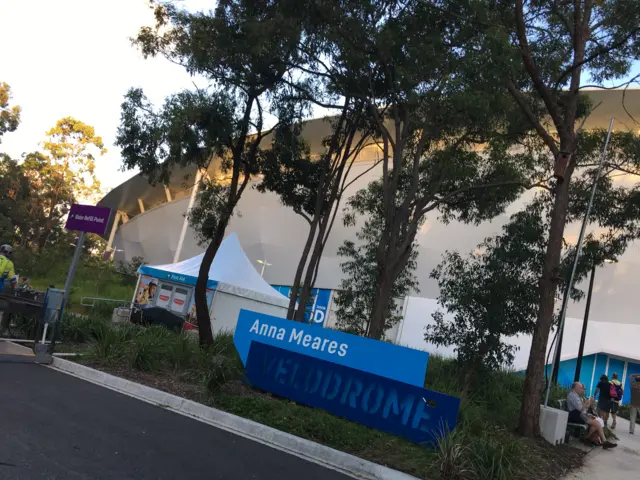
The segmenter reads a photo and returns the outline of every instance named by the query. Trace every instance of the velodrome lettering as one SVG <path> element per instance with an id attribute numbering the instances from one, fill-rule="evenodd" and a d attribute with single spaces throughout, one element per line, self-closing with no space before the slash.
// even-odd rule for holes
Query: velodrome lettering
<path id="1" fill-rule="evenodd" d="M 255 341 L 251 348 L 246 376 L 253 385 L 311 406 L 322 408 L 328 411 L 380 429 L 403 435 L 414 441 L 429 441 L 437 436 L 441 424 L 454 426 L 459 400 L 455 398 L 335 364 Z M 304 345 L 304 337 L 298 332 L 292 332 L 291 339 Z M 433 394 L 443 397 L 435 402 Z M 256 326 L 259 332 L 262 326 Z M 256 368 L 259 374 L 255 376 Z"/>

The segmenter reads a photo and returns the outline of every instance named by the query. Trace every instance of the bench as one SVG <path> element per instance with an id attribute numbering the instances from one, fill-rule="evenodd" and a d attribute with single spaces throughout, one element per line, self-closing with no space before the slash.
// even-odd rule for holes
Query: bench
<path id="1" fill-rule="evenodd" d="M 569 443 L 570 436 L 573 436 L 578 439 L 582 440 L 586 437 L 589 428 L 586 424 L 567 422 L 567 430 L 565 438 L 565 443 Z M 556 401 L 560 410 L 567 411 L 567 404 L 566 399 Z"/>

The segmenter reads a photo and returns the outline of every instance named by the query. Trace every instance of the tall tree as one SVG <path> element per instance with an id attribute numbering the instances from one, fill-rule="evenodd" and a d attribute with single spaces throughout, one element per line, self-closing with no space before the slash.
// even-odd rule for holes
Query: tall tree
<path id="1" fill-rule="evenodd" d="M 427 327 L 425 340 L 438 345 L 455 345 L 459 362 L 466 367 L 465 393 L 471 378 L 478 368 L 495 369 L 511 363 L 515 350 L 508 337 L 519 334 L 531 335 L 535 329 L 539 303 L 538 286 L 543 270 L 554 201 L 553 190 L 541 188 L 526 208 L 511 217 L 502 234 L 485 240 L 476 251 L 465 257 L 456 252 L 446 252 L 442 263 L 431 273 L 440 286 L 439 303 L 444 308 L 433 315 L 436 324 Z M 640 136 L 619 132 L 612 136 L 608 159 L 598 184 L 598 191 L 589 225 L 591 231 L 586 237 L 577 271 L 576 282 L 585 278 L 593 267 L 618 258 L 632 241 L 640 236 L 640 185 L 636 182 L 640 164 Z M 577 138 L 578 161 L 569 193 L 568 220 L 577 222 L 583 218 L 590 194 L 606 131 L 583 132 Z M 575 246 L 565 238 L 554 298 L 560 301 L 566 288 L 575 255 Z M 538 138 L 532 138 L 531 147 L 544 153 L 544 146 Z M 577 300 L 583 295 L 573 284 L 570 297 Z M 547 169 L 552 172 L 553 162 L 549 159 Z"/>
<path id="2" fill-rule="evenodd" d="M 0 82 L 0 143 L 4 133 L 11 132 L 16 130 L 20 122 L 21 107 L 15 105 L 10 107 L 10 101 L 12 100 L 11 89 L 9 85 L 4 82 Z"/>
<path id="3" fill-rule="evenodd" d="M 331 133 L 323 142 L 325 149 L 316 159 L 294 136 L 300 135 L 299 129 L 286 126 L 275 134 L 280 147 L 274 143 L 273 147 L 265 152 L 262 168 L 263 180 L 258 189 L 262 191 L 272 191 L 279 194 L 283 203 L 293 208 L 309 225 L 308 233 L 293 281 L 292 290 L 288 312 L 288 318 L 303 321 L 312 289 L 316 279 L 321 258 L 340 206 L 341 200 L 345 192 L 355 180 L 375 167 L 376 163 L 353 177 L 349 177 L 353 166 L 363 149 L 370 145 L 372 140 L 364 103 L 345 98 L 340 115 L 326 120 L 331 123 Z"/>
<path id="4" fill-rule="evenodd" d="M 470 222 L 489 218 L 501 212 L 505 205 L 515 199 L 529 181 L 528 164 L 509 152 L 509 145 L 520 133 L 509 124 L 514 120 L 509 99 L 500 90 L 478 80 L 477 75 L 480 60 L 474 56 L 462 56 L 454 44 L 469 37 L 462 25 L 435 13 L 430 3 L 416 0 L 407 2 L 346 2 L 351 8 L 349 28 L 334 32 L 336 38 L 359 47 L 355 52 L 338 58 L 350 67 L 350 76 L 339 85 L 346 94 L 365 102 L 375 123 L 383 162 L 381 186 L 383 224 L 376 253 L 377 271 L 377 287 L 368 334 L 375 339 L 382 336 L 394 282 L 409 260 L 418 228 L 427 213 L 438 210 L 444 221 L 454 218 Z M 476 147 L 480 142 L 487 145 L 483 154 Z M 514 133 L 512 140 L 504 133 Z"/>
<path id="5" fill-rule="evenodd" d="M 610 81 L 620 81 L 619 86 L 628 86 L 631 65 L 640 55 L 640 13 L 634 0 L 516 0 L 496 2 L 488 0 L 470 0 L 464 1 L 432 2 L 431 7 L 445 10 L 451 19 L 467 21 L 468 30 L 477 32 L 479 40 L 459 47 L 470 55 L 477 55 L 483 62 L 478 71 L 478 77 L 494 85 L 501 84 L 509 92 L 531 126 L 541 138 L 553 158 L 553 169 L 556 178 L 544 267 L 538 284 L 539 305 L 525 383 L 519 428 L 521 434 L 531 437 L 539 433 L 539 409 L 546 347 L 553 319 L 564 228 L 567 220 L 570 187 L 578 162 L 577 135 L 581 127 L 581 89 L 587 86 L 604 86 Z"/>
<path id="6" fill-rule="evenodd" d="M 192 13 L 168 3 L 155 5 L 156 26 L 142 28 L 134 41 L 146 57 L 160 55 L 183 67 L 191 74 L 209 82 L 207 88 L 179 93 L 168 98 L 161 110 L 155 112 L 140 90 L 130 90 L 122 107 L 122 119 L 117 142 L 122 147 L 124 163 L 127 168 L 138 167 L 154 181 L 166 181 L 174 167 L 188 165 L 207 170 L 213 163 L 217 171 L 223 174 L 223 185 L 213 187 L 220 196 L 215 211 L 203 209 L 211 214 L 202 220 L 210 239 L 204 255 L 195 289 L 195 300 L 201 344 L 211 344 L 213 339 L 206 297 L 206 286 L 209 270 L 231 217 L 252 176 L 258 172 L 261 144 L 270 131 L 265 125 L 269 112 L 288 117 L 301 114 L 298 109 L 284 106 L 279 100 L 284 76 L 294 61 L 300 39 L 300 24 L 296 20 L 294 3 L 290 2 L 266 2 L 255 0 L 220 0 L 213 12 Z M 216 176 L 211 175 L 208 182 L 217 182 Z"/>
<path id="7" fill-rule="evenodd" d="M 100 193 L 101 188 L 95 172 L 95 159 L 106 152 L 102 138 L 97 136 L 93 127 L 71 117 L 59 119 L 55 126 L 46 133 L 48 137 L 42 145 L 42 151 L 27 154 L 21 166 L 22 170 L 29 180 L 32 192 L 27 209 L 30 217 L 38 222 L 31 222 L 32 230 L 30 235 L 35 247 L 42 250 L 55 230 L 61 227 L 61 222 L 73 202 L 77 200 L 91 201 Z"/>
<path id="8" fill-rule="evenodd" d="M 337 322 L 338 327 L 353 334 L 365 336 L 369 333 L 373 309 L 376 302 L 378 273 L 377 251 L 384 226 L 383 218 L 382 181 L 375 181 L 352 197 L 347 204 L 344 220 L 346 225 L 355 226 L 360 218 L 365 221 L 356 235 L 357 242 L 347 240 L 338 248 L 338 254 L 344 259 L 341 265 L 344 277 L 335 299 Z M 397 300 L 413 292 L 419 292 L 417 280 L 414 274 L 417 264 L 418 253 L 412 244 L 412 249 L 404 268 L 394 280 L 391 290 L 390 298 L 384 317 L 383 334 L 402 319 L 397 310 Z"/>

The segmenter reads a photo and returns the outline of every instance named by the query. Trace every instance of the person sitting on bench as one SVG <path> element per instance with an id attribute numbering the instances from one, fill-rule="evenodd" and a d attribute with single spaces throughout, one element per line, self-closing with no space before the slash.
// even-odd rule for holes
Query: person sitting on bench
<path id="1" fill-rule="evenodd" d="M 589 430 L 587 438 L 597 445 L 601 445 L 605 449 L 616 448 L 616 444 L 608 441 L 605 436 L 602 424 L 596 420 L 595 416 L 589 415 L 588 410 L 594 402 L 593 398 L 583 401 L 582 399 L 585 394 L 585 386 L 579 382 L 574 382 L 567 398 L 567 411 L 569 412 L 568 419 L 569 423 L 584 424 L 589 425 Z"/>

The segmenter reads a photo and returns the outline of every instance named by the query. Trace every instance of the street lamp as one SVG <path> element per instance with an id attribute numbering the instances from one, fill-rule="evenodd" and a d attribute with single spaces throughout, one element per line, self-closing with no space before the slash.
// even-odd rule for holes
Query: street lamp
<path id="1" fill-rule="evenodd" d="M 260 274 L 262 278 L 264 275 L 265 268 L 268 266 L 270 266 L 273 264 L 268 263 L 265 261 L 261 260 L 257 260 L 257 263 L 261 264 L 262 266 Z"/>
<path id="2" fill-rule="evenodd" d="M 582 329 L 576 366 L 574 381 L 578 382 L 580 377 L 584 348 L 586 337 L 592 294 L 596 269 L 596 265 L 593 265 L 591 271 L 590 280 L 586 303 Z M 616 260 L 605 259 L 605 263 L 616 263 Z"/>

